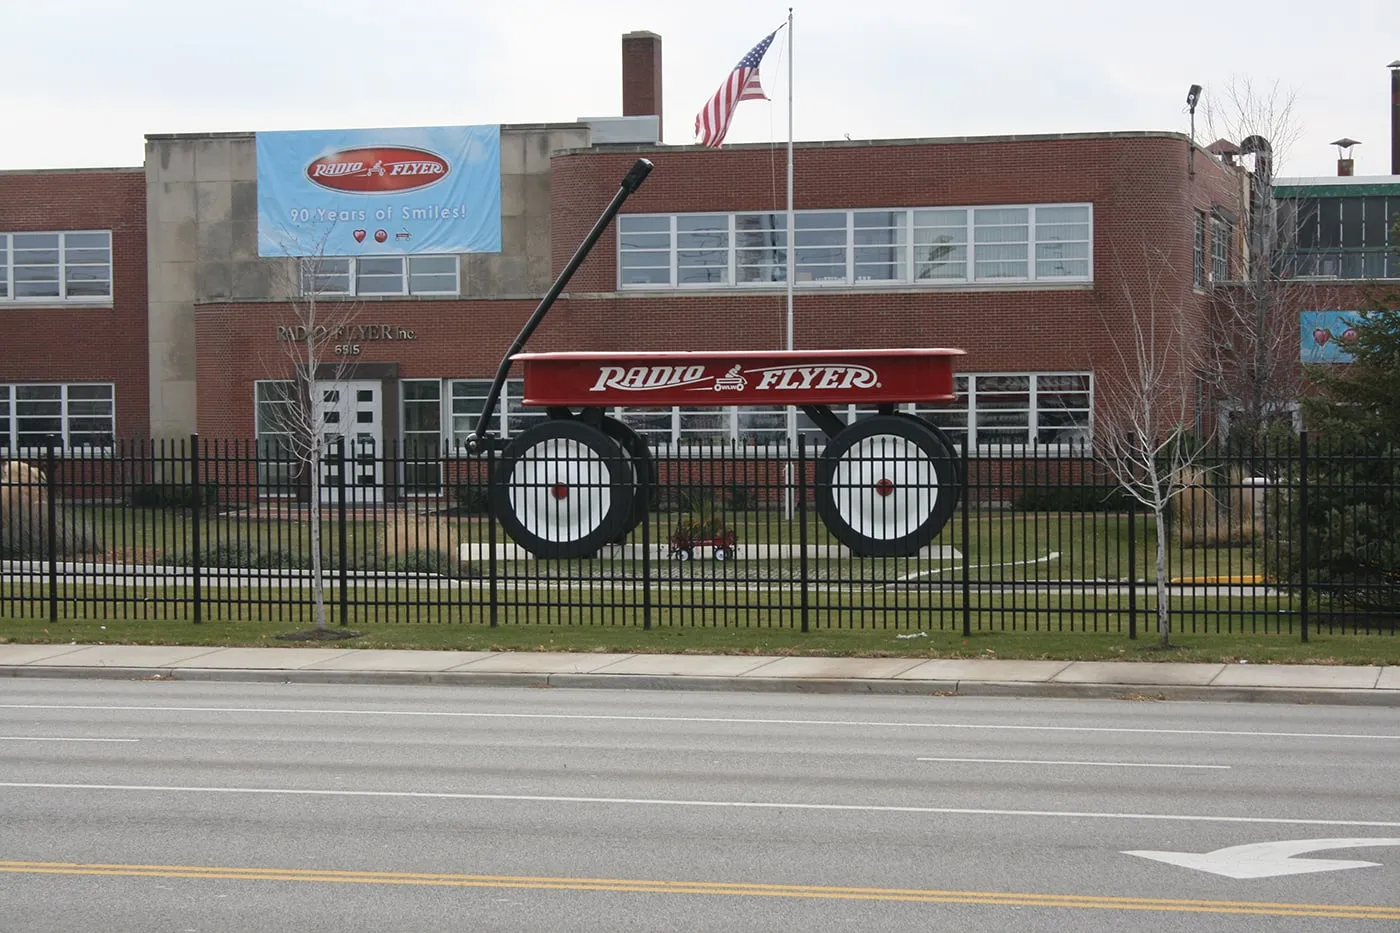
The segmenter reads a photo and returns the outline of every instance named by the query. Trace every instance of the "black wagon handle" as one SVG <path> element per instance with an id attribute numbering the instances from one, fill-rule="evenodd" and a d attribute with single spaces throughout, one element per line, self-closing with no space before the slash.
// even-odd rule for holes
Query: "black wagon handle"
<path id="1" fill-rule="evenodd" d="M 485 448 L 488 425 L 498 402 L 510 369 L 512 357 L 519 352 L 598 240 L 619 211 L 624 201 L 639 188 L 653 168 L 653 163 L 645 158 L 639 158 L 624 177 L 617 192 L 514 340 L 501 361 L 486 398 L 475 430 L 466 437 L 466 445 L 471 454 L 479 453 Z"/>

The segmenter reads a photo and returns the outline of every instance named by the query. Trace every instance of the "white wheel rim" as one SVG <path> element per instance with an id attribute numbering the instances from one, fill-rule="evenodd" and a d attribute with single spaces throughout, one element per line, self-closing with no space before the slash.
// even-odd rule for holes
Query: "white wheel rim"
<path id="1" fill-rule="evenodd" d="M 911 535 L 931 517 L 938 497 L 938 482 L 933 462 L 926 451 L 908 439 L 897 435 L 873 435 L 857 442 L 839 457 L 834 470 L 832 491 L 836 513 L 859 535 L 875 540 L 892 541 Z"/>
<path id="2" fill-rule="evenodd" d="M 512 512 L 525 530 L 540 539 L 557 543 L 580 540 L 601 527 L 612 505 L 610 483 L 611 471 L 595 449 L 576 440 L 564 438 L 548 438 L 528 448 L 519 458 L 511 471 L 509 489 Z"/>

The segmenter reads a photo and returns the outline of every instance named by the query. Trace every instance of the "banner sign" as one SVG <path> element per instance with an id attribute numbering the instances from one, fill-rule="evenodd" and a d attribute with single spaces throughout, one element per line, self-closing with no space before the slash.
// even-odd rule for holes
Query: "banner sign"
<path id="1" fill-rule="evenodd" d="M 1301 333 L 1300 337 L 1301 361 L 1305 363 L 1339 363 L 1352 361 L 1349 346 L 1356 338 L 1354 325 L 1359 313 L 1344 311 L 1300 311 Z"/>
<path id="2" fill-rule="evenodd" d="M 500 126 L 479 126 L 260 132 L 255 135 L 259 256 L 270 257 L 346 256 L 385 254 L 500 252 L 501 246 Z"/>

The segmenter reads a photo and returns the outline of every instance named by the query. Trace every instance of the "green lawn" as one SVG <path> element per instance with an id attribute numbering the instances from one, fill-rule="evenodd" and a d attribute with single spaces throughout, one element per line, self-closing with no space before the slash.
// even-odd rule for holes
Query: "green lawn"
<path id="1" fill-rule="evenodd" d="M 945 658 L 972 658 L 1344 664 L 1400 665 L 1400 638 L 1315 634 L 1306 645 L 1297 635 L 1178 634 L 1173 648 L 1162 650 L 1146 632 L 1133 642 L 1122 633 L 1041 631 L 1021 632 L 982 630 L 964 638 L 959 631 L 929 630 L 926 637 L 898 638 L 908 633 L 873 624 L 858 628 L 818 628 L 810 632 L 759 625 L 716 627 L 670 624 L 663 618 L 649 632 L 639 625 L 571 624 L 506 621 L 494 629 L 484 624 L 436 624 L 400 625 L 362 621 L 353 625 L 358 637 L 324 644 L 336 648 L 731 654 Z M 285 646 L 298 643 L 279 638 L 300 630 L 292 619 L 207 622 L 199 625 L 157 617 L 136 621 L 73 619 L 54 624 L 30 619 L 0 619 L 0 642 L 156 645 Z"/>
<path id="2" fill-rule="evenodd" d="M 1128 517 L 1117 513 L 1031 512 L 984 510 L 971 513 L 965 536 L 961 512 L 955 515 L 934 544 L 964 555 L 974 581 L 1118 581 L 1130 578 Z M 485 544 L 492 533 L 486 518 L 421 515 L 409 510 L 395 513 L 398 532 L 391 536 L 383 516 L 364 520 L 353 513 L 346 522 L 344 547 L 349 568 L 365 570 L 423 570 L 425 560 L 408 556 L 412 552 L 432 552 L 455 556 L 461 543 Z M 190 565 L 194 532 L 192 517 L 182 512 L 107 506 L 73 507 L 71 517 L 94 531 L 104 547 L 100 560 L 123 564 Z M 251 517 L 237 512 L 202 516 L 200 526 L 202 566 L 305 567 L 311 563 L 310 522 L 303 518 Z M 1167 570 L 1173 579 L 1208 580 L 1250 578 L 1260 572 L 1260 541 L 1248 546 L 1209 548 L 1171 546 Z M 908 575 L 959 576 L 963 557 L 933 559 L 841 561 L 841 569 L 820 569 L 822 561 L 808 563 L 821 576 L 889 578 Z M 777 511 L 750 511 L 725 515 L 743 547 L 759 553 L 766 546 L 795 544 L 804 539 L 800 525 Z M 1134 529 L 1136 578 L 1155 581 L 1155 525 L 1151 519 L 1139 516 Z M 342 542 L 334 508 L 327 508 L 323 522 L 322 555 L 327 566 L 337 566 Z M 668 541 L 684 513 L 658 512 L 649 517 L 650 540 L 660 545 Z M 816 546 L 837 544 L 813 512 L 807 512 L 805 541 Z M 797 561 L 759 570 L 747 560 L 752 574 L 781 579 L 797 575 Z M 575 562 L 530 562 L 532 575 L 547 565 Z M 510 538 L 497 526 L 494 540 L 506 545 Z M 631 534 L 632 544 L 643 540 L 640 527 Z"/>

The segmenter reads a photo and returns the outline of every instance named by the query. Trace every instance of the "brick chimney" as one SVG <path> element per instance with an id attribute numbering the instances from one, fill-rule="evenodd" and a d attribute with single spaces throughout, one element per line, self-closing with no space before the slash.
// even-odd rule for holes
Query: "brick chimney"
<path id="1" fill-rule="evenodd" d="M 1400 59 L 1388 64 L 1391 71 L 1392 111 L 1392 135 L 1391 174 L 1400 176 Z"/>
<path id="2" fill-rule="evenodd" d="M 622 35 L 622 72 L 623 116 L 645 116 L 654 115 L 658 118 L 657 139 L 661 141 L 662 107 L 662 61 L 661 36 L 648 31 L 634 31 Z"/>

